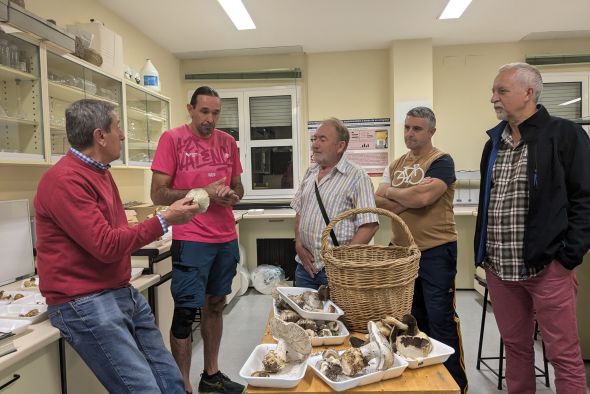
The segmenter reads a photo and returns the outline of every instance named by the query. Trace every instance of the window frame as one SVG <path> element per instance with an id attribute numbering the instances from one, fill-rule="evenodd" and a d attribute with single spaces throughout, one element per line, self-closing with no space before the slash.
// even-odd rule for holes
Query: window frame
<path id="1" fill-rule="evenodd" d="M 581 116 L 586 117 L 590 116 L 590 72 L 541 72 L 543 84 L 558 83 L 565 83 L 572 82 L 581 83 L 582 86 L 581 91 L 582 105 L 581 103 L 582 112 Z M 582 126 L 590 135 L 590 126 Z"/>
<path id="2" fill-rule="evenodd" d="M 236 98 L 238 102 L 239 134 L 239 141 L 236 141 L 240 152 L 240 160 L 243 168 L 242 181 L 244 188 L 244 201 L 271 200 L 280 199 L 284 200 L 293 198 L 299 184 L 299 176 L 301 136 L 299 131 L 300 119 L 300 88 L 291 86 L 275 86 L 277 87 L 231 89 L 221 89 L 217 90 L 221 98 Z M 251 139 L 249 102 L 251 97 L 272 96 L 285 96 L 290 95 L 292 111 L 291 115 L 292 131 L 292 137 L 288 139 L 256 140 Z M 293 187 L 289 189 L 253 189 L 252 175 L 251 149 L 259 147 L 279 147 L 289 145 L 292 149 Z"/>

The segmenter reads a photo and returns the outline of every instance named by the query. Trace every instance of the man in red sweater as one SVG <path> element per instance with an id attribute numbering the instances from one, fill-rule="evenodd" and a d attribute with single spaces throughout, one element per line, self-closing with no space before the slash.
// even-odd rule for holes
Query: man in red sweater
<path id="1" fill-rule="evenodd" d="M 185 198 L 171 204 L 167 210 L 133 227 L 129 227 L 117 187 L 109 171 L 110 163 L 120 157 L 121 143 L 125 137 L 119 126 L 119 118 L 112 104 L 97 100 L 79 100 L 66 109 L 66 134 L 72 148 L 63 158 L 45 173 L 39 184 L 35 199 L 37 244 L 37 267 L 40 279 L 40 289 L 47 301 L 50 322 L 60 330 L 62 336 L 78 353 L 110 393 L 184 393 L 183 380 L 174 360 L 166 349 L 150 308 L 143 296 L 129 284 L 131 266 L 130 257 L 131 252 L 155 240 L 168 230 L 168 225 L 187 223 L 198 211 L 198 205 L 191 205 L 191 198 Z"/>

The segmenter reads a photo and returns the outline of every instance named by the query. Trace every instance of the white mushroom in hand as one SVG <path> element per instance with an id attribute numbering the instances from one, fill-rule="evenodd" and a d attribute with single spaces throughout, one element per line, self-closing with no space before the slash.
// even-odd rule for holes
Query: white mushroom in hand
<path id="1" fill-rule="evenodd" d="M 396 350 L 400 355 L 408 359 L 418 360 L 427 356 L 432 350 L 432 343 L 429 337 L 423 332 L 418 329 L 416 319 L 410 314 L 403 315 L 402 322 L 392 317 L 386 317 L 385 321 L 395 326 L 392 332 L 391 342 L 395 344 Z"/>
<path id="2" fill-rule="evenodd" d="M 378 370 L 385 370 L 392 367 L 394 361 L 392 348 L 388 340 L 382 336 L 375 322 L 368 321 L 369 343 L 357 348 L 350 348 L 343 352 L 340 357 L 340 361 L 342 366 L 342 373 L 348 376 L 354 376 L 367 366 L 370 360 L 376 359 L 377 364 L 376 366 Z"/>
<path id="3" fill-rule="evenodd" d="M 201 213 L 205 212 L 208 208 L 210 201 L 209 196 L 206 190 L 202 188 L 196 188 L 189 191 L 186 195 L 186 197 L 193 198 L 193 203 L 198 205 Z"/>
<path id="4" fill-rule="evenodd" d="M 288 356 L 293 359 L 300 360 L 305 360 L 311 352 L 311 339 L 303 328 L 294 323 L 287 323 L 275 318 L 270 323 L 270 334 L 279 341 L 275 350 L 270 350 L 263 359 L 263 366 L 265 371 L 272 373 L 278 372 L 286 366 Z"/>

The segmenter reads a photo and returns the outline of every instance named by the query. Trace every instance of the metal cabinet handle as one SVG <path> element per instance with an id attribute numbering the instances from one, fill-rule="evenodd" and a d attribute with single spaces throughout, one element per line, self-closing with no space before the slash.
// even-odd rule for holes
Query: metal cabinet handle
<path id="1" fill-rule="evenodd" d="M 6 383 L 1 386 L 0 385 L 0 390 L 2 390 L 15 382 L 22 377 L 18 374 L 13 374 L 13 378 Z"/>

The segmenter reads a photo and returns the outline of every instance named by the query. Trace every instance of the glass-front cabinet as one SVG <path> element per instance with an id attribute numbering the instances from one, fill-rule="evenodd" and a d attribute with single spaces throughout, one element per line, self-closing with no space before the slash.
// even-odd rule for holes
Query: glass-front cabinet
<path id="1" fill-rule="evenodd" d="M 122 99 L 122 81 L 113 78 L 71 59 L 47 52 L 49 115 L 50 139 L 52 161 L 55 162 L 68 151 L 70 146 L 68 142 L 65 130 L 65 109 L 72 103 L 83 98 L 103 100 L 112 103 L 121 117 Z M 121 159 L 112 163 L 115 165 L 124 163 L 123 153 Z M 121 129 L 125 123 L 121 121 Z M 120 152 L 124 152 L 124 144 Z"/>
<path id="2" fill-rule="evenodd" d="M 149 166 L 153 159 L 156 149 L 158 141 L 162 133 L 169 128 L 169 99 L 136 86 L 126 83 L 126 90 L 127 137 L 128 155 L 128 164 L 132 166 Z"/>
<path id="3" fill-rule="evenodd" d="M 0 32 L 0 161 L 32 161 L 45 162 L 43 131 L 43 118 L 41 102 L 40 61 L 40 51 L 38 46 L 15 36 Z"/>

